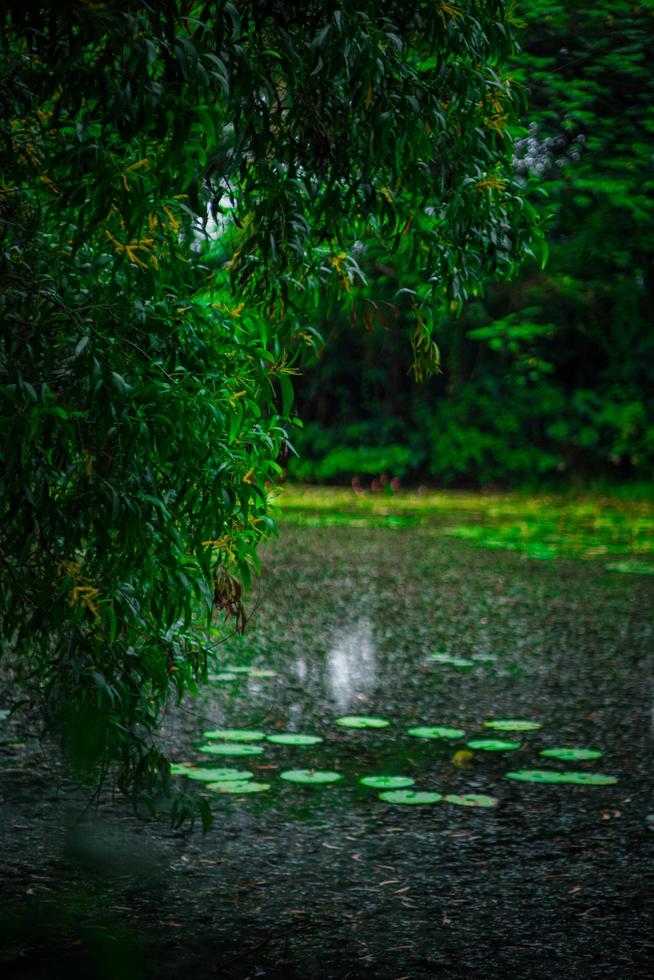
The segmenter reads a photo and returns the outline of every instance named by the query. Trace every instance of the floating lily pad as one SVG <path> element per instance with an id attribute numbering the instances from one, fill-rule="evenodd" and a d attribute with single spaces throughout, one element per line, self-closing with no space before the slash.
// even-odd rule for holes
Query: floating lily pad
<path id="1" fill-rule="evenodd" d="M 404 776 L 393 776 L 380 775 L 376 776 L 364 776 L 358 781 L 363 785 L 374 788 L 383 789 L 401 789 L 413 785 L 415 781 L 412 778 Z"/>
<path id="2" fill-rule="evenodd" d="M 542 727 L 541 723 L 529 720 L 519 719 L 493 719 L 484 722 L 484 726 L 497 731 L 516 732 L 521 731 L 523 732 L 536 730 Z"/>
<path id="3" fill-rule="evenodd" d="M 198 751 L 209 754 L 221 755 L 244 756 L 262 754 L 263 748 L 257 745 L 225 742 L 214 744 L 210 743 L 198 746 Z"/>
<path id="4" fill-rule="evenodd" d="M 498 802 L 497 798 L 482 794 L 467 794 L 463 795 L 449 794 L 444 797 L 444 801 L 456 805 L 467 807 L 473 807 L 490 808 L 496 806 Z"/>
<path id="5" fill-rule="evenodd" d="M 290 770 L 279 773 L 281 778 L 294 783 L 311 784 L 325 784 L 337 782 L 343 778 L 341 774 L 333 771 L 309 770 L 306 769 L 302 770 Z"/>
<path id="6" fill-rule="evenodd" d="M 493 751 L 505 751 L 514 750 L 520 748 L 520 743 L 501 739 L 474 739 L 466 743 L 469 748 L 474 750 Z"/>
<path id="7" fill-rule="evenodd" d="M 389 726 L 390 722 L 384 718 L 365 716 L 344 716 L 336 719 L 336 723 L 340 726 L 358 729 L 369 728 L 384 728 Z"/>
<path id="8" fill-rule="evenodd" d="M 267 740 L 273 743 L 277 744 L 297 746 L 308 746 L 317 744 L 323 741 L 322 737 L 315 735 L 288 733 L 280 733 L 266 736 Z"/>
<path id="9" fill-rule="evenodd" d="M 225 739 L 234 742 L 250 742 L 262 740 L 266 737 L 264 732 L 258 730 L 236 729 L 215 729 L 203 732 L 202 737 L 206 739 Z"/>
<path id="10" fill-rule="evenodd" d="M 654 575 L 654 563 L 649 562 L 627 561 L 621 561 L 623 562 L 606 563 L 606 570 L 614 571 L 626 574 L 635 574 Z"/>
<path id="11" fill-rule="evenodd" d="M 464 737 L 466 733 L 462 729 L 444 726 L 420 726 L 408 730 L 408 734 L 417 737 L 431 739 L 458 739 Z"/>
<path id="12" fill-rule="evenodd" d="M 538 783 L 557 783 L 599 785 L 612 785 L 618 782 L 616 777 L 601 774 L 578 772 L 558 772 L 551 770 L 527 770 L 523 769 L 505 774 L 506 778 L 519 781 Z"/>
<path id="13" fill-rule="evenodd" d="M 474 667 L 474 661 L 468 658 L 458 657 L 447 654 L 447 653 L 438 652 L 430 654 L 430 658 L 434 661 L 441 664 L 455 667 L 461 669 L 465 669 Z"/>
<path id="14" fill-rule="evenodd" d="M 228 794 L 248 794 L 262 792 L 270 789 L 270 784 L 243 780 L 232 780 L 228 781 L 221 781 L 208 784 L 207 789 Z"/>
<path id="15" fill-rule="evenodd" d="M 566 772 L 562 774 L 565 778 L 565 782 L 574 784 L 585 785 L 613 785 L 617 783 L 617 778 L 613 776 L 603 774 L 586 772 Z"/>
<path id="16" fill-rule="evenodd" d="M 580 761 L 597 759 L 603 757 L 603 752 L 595 749 L 573 748 L 554 748 L 541 750 L 539 754 L 544 757 L 557 759 L 565 761 Z"/>
<path id="17" fill-rule="evenodd" d="M 170 766 L 170 775 L 182 775 L 187 773 L 191 768 L 190 766 L 185 764 L 179 763 L 172 763 Z"/>
<path id="18" fill-rule="evenodd" d="M 253 777 L 253 773 L 247 770 L 240 770 L 229 768 L 189 768 L 183 775 L 191 779 L 203 782 L 231 781 L 232 780 L 244 781 Z"/>
<path id="19" fill-rule="evenodd" d="M 523 769 L 505 773 L 506 778 L 519 781 L 538 783 L 561 783 L 566 782 L 564 774 L 551 770 L 530 770 Z"/>
<path id="20" fill-rule="evenodd" d="M 435 804 L 442 801 L 443 795 L 437 792 L 402 790 L 394 790 L 396 791 L 383 792 L 379 794 L 379 799 L 389 803 L 401 805 L 420 805 Z"/>

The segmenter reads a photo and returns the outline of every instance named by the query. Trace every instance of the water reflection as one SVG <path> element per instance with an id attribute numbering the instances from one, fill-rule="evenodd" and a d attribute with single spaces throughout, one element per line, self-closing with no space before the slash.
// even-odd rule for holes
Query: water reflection
<path id="1" fill-rule="evenodd" d="M 375 687 L 377 676 L 377 660 L 373 637 L 373 630 L 371 622 L 367 617 L 363 617 L 337 633 L 327 655 L 326 672 L 326 684 L 328 692 L 340 710 L 344 711 L 357 701 L 357 696 L 364 696 Z"/>

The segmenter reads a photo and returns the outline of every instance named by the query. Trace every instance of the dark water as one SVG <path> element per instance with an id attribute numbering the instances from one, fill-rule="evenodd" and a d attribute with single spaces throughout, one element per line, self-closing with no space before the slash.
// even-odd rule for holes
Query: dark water
<path id="1" fill-rule="evenodd" d="M 280 539 L 267 547 L 255 593 L 253 626 L 245 637 L 228 639 L 218 648 L 222 666 L 251 664 L 277 673 L 218 684 L 165 719 L 166 743 L 176 761 L 249 768 L 272 789 L 251 798 L 212 796 L 216 825 L 205 838 L 134 821 L 120 802 L 105 801 L 96 816 L 71 831 L 68 816 L 80 796 L 54 776 L 51 785 L 36 760 L 29 773 L 7 774 L 3 897 L 12 909 L 5 945 L 8 976 L 54 976 L 61 967 L 71 975 L 113 977 L 494 977 L 642 977 L 649 975 L 654 945 L 652 929 L 652 786 L 651 579 L 610 574 L 600 562 L 528 560 L 518 554 L 479 550 L 426 528 L 284 527 Z M 220 726 L 314 733 L 324 737 L 322 745 L 298 748 L 266 744 L 262 755 L 233 760 L 197 755 L 202 730 Z M 473 758 L 454 758 L 464 744 L 417 740 L 406 733 L 413 724 L 455 725 L 472 737 L 489 734 L 482 722 L 493 717 L 534 719 L 542 729 L 515 736 L 521 747 L 509 753 L 475 751 Z M 467 809 L 443 803 L 425 807 L 391 806 L 357 783 L 361 774 L 410 774 L 419 789 L 492 795 L 500 801 L 494 809 Z M 614 786 L 534 785 L 508 781 L 503 774 L 519 767 L 597 771 L 618 777 Z M 283 782 L 277 773 L 292 768 L 334 769 L 345 777 L 330 787 L 304 787 Z M 592 763 L 557 763 L 538 757 L 541 748 L 566 745 L 598 748 L 605 757 Z M 351 731 L 333 724 L 344 714 L 380 715 L 392 723 L 381 731 Z M 429 660 L 436 649 L 456 656 L 493 658 L 464 671 Z"/>

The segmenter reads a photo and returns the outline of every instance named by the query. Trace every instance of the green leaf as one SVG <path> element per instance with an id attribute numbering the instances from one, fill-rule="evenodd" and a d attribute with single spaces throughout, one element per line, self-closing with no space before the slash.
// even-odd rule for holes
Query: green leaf
<path id="1" fill-rule="evenodd" d="M 329 784 L 336 782 L 342 779 L 342 775 L 334 771 L 322 770 L 289 770 L 280 773 L 280 778 L 290 782 L 310 785 Z"/>
<path id="2" fill-rule="evenodd" d="M 466 743 L 469 748 L 474 750 L 491 751 L 508 751 L 520 748 L 520 743 L 508 740 L 494 739 L 473 739 Z"/>
<path id="3" fill-rule="evenodd" d="M 418 726 L 408 730 L 408 734 L 419 738 L 436 739 L 459 739 L 464 737 L 466 732 L 462 729 L 444 726 Z"/>
<path id="4" fill-rule="evenodd" d="M 365 786 L 380 789 L 400 789 L 405 788 L 414 784 L 415 780 L 409 777 L 401 776 L 375 775 L 360 777 L 359 782 Z"/>
<path id="5" fill-rule="evenodd" d="M 336 724 L 343 727 L 359 729 L 370 728 L 384 728 L 389 726 L 390 722 L 384 718 L 365 716 L 344 716 L 336 719 Z"/>
<path id="6" fill-rule="evenodd" d="M 439 803 L 443 800 L 443 795 L 437 792 L 402 790 L 396 790 L 392 791 L 379 793 L 379 799 L 392 804 L 399 805 L 427 805 Z"/>
<path id="7" fill-rule="evenodd" d="M 313 735 L 289 733 L 279 733 L 266 736 L 267 740 L 275 744 L 297 746 L 311 746 L 323 742 L 323 738 L 319 736 Z"/>

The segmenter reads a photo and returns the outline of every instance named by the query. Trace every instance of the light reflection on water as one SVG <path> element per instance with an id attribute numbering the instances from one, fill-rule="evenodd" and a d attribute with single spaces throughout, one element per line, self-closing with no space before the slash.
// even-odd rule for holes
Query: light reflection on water
<path id="1" fill-rule="evenodd" d="M 344 711 L 357 700 L 357 695 L 367 695 L 377 683 L 377 658 L 374 644 L 372 623 L 368 617 L 361 617 L 359 620 L 338 631 L 328 652 L 326 666 L 326 688 L 339 710 Z"/>

